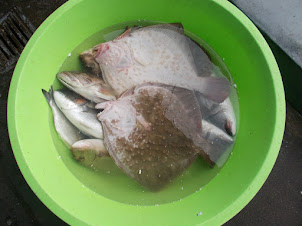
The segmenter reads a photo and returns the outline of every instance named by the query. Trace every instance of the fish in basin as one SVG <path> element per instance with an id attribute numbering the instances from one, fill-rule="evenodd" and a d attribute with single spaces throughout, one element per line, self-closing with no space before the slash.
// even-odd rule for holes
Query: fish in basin
<path id="1" fill-rule="evenodd" d="M 146 82 L 160 83 L 184 88 L 200 92 L 208 98 L 218 103 L 222 102 L 228 97 L 230 90 L 230 83 L 225 77 L 199 76 L 198 68 L 195 63 L 191 48 L 180 24 L 160 24 L 137 28 L 130 28 L 114 40 L 99 44 L 90 51 L 95 60 L 99 65 L 102 72 L 102 77 L 107 84 L 112 87 L 118 96 L 128 89 Z"/>
<path id="2" fill-rule="evenodd" d="M 54 100 L 56 104 L 60 110 L 73 125 L 77 128 L 84 134 L 94 138 L 103 139 L 103 132 L 101 124 L 97 119 L 96 115 L 98 111 L 94 107 L 95 104 L 82 97 L 75 93 L 69 90 L 65 89 L 55 90 L 53 93 Z"/>
<path id="3" fill-rule="evenodd" d="M 158 190 L 164 187 L 191 165 L 194 160 L 200 155 L 212 166 L 216 164 L 226 150 L 233 142 L 233 137 L 236 132 L 236 124 L 232 104 L 229 99 L 230 83 L 225 77 L 216 77 L 210 57 L 200 46 L 185 35 L 182 27 L 178 24 L 162 24 L 138 28 L 128 28 L 123 34 L 111 41 L 100 44 L 80 54 L 80 61 L 89 73 L 77 72 L 60 72 L 57 77 L 70 91 L 63 90 L 55 91 L 54 102 L 62 114 L 79 130 L 86 135 L 83 139 L 74 139 L 74 143 L 69 142 L 68 146 L 76 160 L 87 167 L 101 163 L 97 160 L 110 156 L 123 171 L 142 185 L 152 190 Z M 92 102 L 98 103 L 96 107 L 103 111 L 96 111 Z"/>
<path id="4" fill-rule="evenodd" d="M 183 88 L 167 85 L 155 83 L 146 83 L 128 90 L 124 93 L 115 101 L 111 101 L 100 103 L 95 107 L 104 109 L 97 117 L 101 121 L 103 128 L 105 146 L 109 153 L 116 163 L 126 174 L 134 179 L 142 185 L 152 190 L 159 190 L 175 178 L 191 165 L 199 154 L 211 165 L 215 165 L 211 159 L 211 155 L 216 155 L 218 150 L 203 148 L 209 142 L 202 137 L 202 116 L 199 108 L 199 104 L 193 91 Z M 232 138 L 230 140 L 226 142 L 232 142 Z"/>

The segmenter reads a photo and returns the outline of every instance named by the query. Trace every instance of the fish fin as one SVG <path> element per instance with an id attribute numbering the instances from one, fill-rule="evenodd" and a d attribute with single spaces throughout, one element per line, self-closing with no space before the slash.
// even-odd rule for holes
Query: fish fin
<path id="1" fill-rule="evenodd" d="M 105 109 L 108 104 L 112 102 L 110 101 L 104 101 L 106 102 L 102 102 L 95 105 L 95 109 Z"/>
<path id="2" fill-rule="evenodd" d="M 48 92 L 46 90 L 42 89 L 42 92 L 48 103 L 50 104 L 50 101 L 54 100 L 53 99 L 53 87 L 51 86 Z"/>
<path id="3" fill-rule="evenodd" d="M 120 35 L 113 40 L 119 40 L 124 38 L 125 37 L 129 36 L 133 28 L 127 28 L 125 32 L 124 32 Z"/>
<path id="4" fill-rule="evenodd" d="M 114 100 L 116 99 L 114 90 L 108 85 L 105 82 L 104 84 L 100 84 L 100 86 L 99 86 L 97 95 L 105 101 L 108 100 Z"/>
<path id="5" fill-rule="evenodd" d="M 213 167 L 215 166 L 215 162 L 212 161 L 210 157 L 206 152 L 201 149 L 196 149 L 200 152 L 197 153 L 211 166 L 209 167 Z"/>
<path id="6" fill-rule="evenodd" d="M 133 32 L 143 27 L 144 26 L 134 25 L 131 27 L 127 26 L 125 27 L 125 31 L 119 36 L 114 39 L 114 40 L 118 40 L 124 37 L 129 35 Z"/>
<path id="7" fill-rule="evenodd" d="M 131 33 L 141 28 L 141 26 L 135 25 L 134 26 L 129 28 L 130 27 L 126 26 L 126 30 L 120 35 L 113 40 L 119 40 L 123 38 L 131 35 Z"/>
<path id="8" fill-rule="evenodd" d="M 186 36 L 186 40 L 189 47 L 191 51 L 191 55 L 192 54 L 198 76 L 204 77 L 209 76 L 212 74 L 214 66 L 211 60 L 211 56 L 209 54 L 199 43 L 192 39 Z"/>
<path id="9" fill-rule="evenodd" d="M 51 96 L 50 95 L 46 90 L 42 89 L 42 92 L 48 103 L 49 103 L 50 99 L 51 101 Z"/>
<path id="10" fill-rule="evenodd" d="M 119 98 L 123 98 L 134 94 L 134 89 L 135 91 L 136 87 L 140 87 L 146 84 L 147 83 L 143 84 L 142 84 L 135 87 L 133 87 L 124 91 L 125 92 L 121 93 Z"/>
<path id="11" fill-rule="evenodd" d="M 211 100 L 217 103 L 221 103 L 222 102 L 229 96 L 230 92 L 230 84 L 228 80 L 226 78 L 222 77 L 203 77 L 202 79 L 204 86 L 203 84 L 202 89 L 200 92 L 205 96 Z"/>
<path id="12" fill-rule="evenodd" d="M 92 101 L 87 100 L 86 106 L 91 109 L 95 109 L 95 103 Z"/>
<path id="13" fill-rule="evenodd" d="M 171 116 L 175 123 L 176 127 L 183 131 L 186 136 L 189 137 L 193 138 L 195 136 L 194 133 L 200 133 L 201 131 L 201 120 L 202 118 L 198 102 L 195 95 L 193 91 L 187 89 L 176 87 L 174 87 L 172 91 L 173 95 L 175 95 L 177 98 L 181 103 L 182 108 L 180 111 L 178 104 L 174 104 L 172 99 L 171 98 L 171 103 L 168 103 L 168 113 L 169 113 L 173 115 Z M 192 123 L 189 126 L 188 122 Z"/>
<path id="14" fill-rule="evenodd" d="M 184 28 L 182 24 L 183 23 L 177 22 L 179 23 L 169 23 L 169 25 L 173 26 L 181 30 L 184 30 Z"/>
<path id="15" fill-rule="evenodd" d="M 165 23 L 161 24 L 151 25 L 143 28 L 148 29 L 168 29 L 179 33 L 180 34 L 184 35 L 184 29 L 181 23 Z"/>
<path id="16" fill-rule="evenodd" d="M 134 25 L 131 30 L 131 32 L 133 32 L 141 28 L 142 28 L 142 26 L 136 25 Z"/>
<path id="17" fill-rule="evenodd" d="M 146 120 L 141 114 L 138 114 L 136 117 L 137 121 L 148 131 L 150 131 L 151 127 L 151 123 L 150 123 L 147 121 Z"/>

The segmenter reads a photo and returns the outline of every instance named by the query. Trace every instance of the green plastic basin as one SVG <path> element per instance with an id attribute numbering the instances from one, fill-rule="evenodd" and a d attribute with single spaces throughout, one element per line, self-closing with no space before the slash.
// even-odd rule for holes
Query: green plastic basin
<path id="1" fill-rule="evenodd" d="M 9 133 L 13 151 L 19 166 L 28 184 L 45 205 L 59 217 L 68 223 L 74 225 L 193 225 L 201 224 L 208 225 L 219 225 L 227 221 L 240 211 L 254 196 L 266 180 L 276 160 L 283 136 L 285 120 L 285 100 L 281 77 L 275 60 L 267 44 L 260 33 L 247 17 L 227 1 L 211 0 L 182 0 L 178 1 L 166 0 L 141 1 L 137 0 L 70 0 L 56 11 L 39 27 L 26 46 L 17 64 L 10 87 L 8 105 L 8 121 Z M 232 75 L 238 89 L 240 118 L 237 140 L 232 155 L 219 173 L 202 189 L 188 195 L 180 200 L 163 202 L 158 205 L 131 204 L 131 189 L 122 187 L 124 178 L 119 175 L 115 183 L 108 183 L 105 174 L 98 179 L 92 171 L 81 166 L 74 161 L 68 151 L 55 136 L 50 109 L 41 92 L 41 88 L 48 89 L 53 84 L 56 74 L 69 53 L 78 45 L 95 33 L 109 26 L 134 20 L 145 20 L 165 22 L 181 22 L 187 30 L 198 36 L 210 45 L 224 61 Z M 145 194 L 141 192 L 137 194 L 143 199 Z"/>

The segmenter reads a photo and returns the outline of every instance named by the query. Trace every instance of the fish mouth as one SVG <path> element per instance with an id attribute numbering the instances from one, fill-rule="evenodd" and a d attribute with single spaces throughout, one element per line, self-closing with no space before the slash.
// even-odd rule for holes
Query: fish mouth
<path id="1" fill-rule="evenodd" d="M 76 86 L 74 86 L 66 81 L 66 80 L 63 79 L 58 76 L 58 80 L 65 86 L 70 89 L 76 92 L 75 87 Z"/>
<path id="2" fill-rule="evenodd" d="M 67 83 L 65 84 L 70 84 L 71 86 L 71 83 L 79 82 L 79 80 L 77 76 L 75 75 L 79 72 L 73 71 L 75 72 L 70 72 L 66 71 L 68 72 L 62 72 L 57 74 L 57 78 L 62 82 Z M 75 74 L 70 74 L 73 73 Z"/>

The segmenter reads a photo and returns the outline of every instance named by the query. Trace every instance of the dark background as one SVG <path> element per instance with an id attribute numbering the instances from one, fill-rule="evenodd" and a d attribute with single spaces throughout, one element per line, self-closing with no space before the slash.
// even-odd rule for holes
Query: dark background
<path id="1" fill-rule="evenodd" d="M 302 141 L 302 117 L 291 105 L 287 104 L 286 128 L 281 149 L 275 165 L 269 177 L 259 192 L 249 204 L 238 214 L 224 225 L 302 225 Z M 1 136 L 0 150 L 0 225 L 67 225 L 46 208 L 28 186 L 21 173 L 17 165 L 10 145 L 7 128 L 7 120 L 6 113 L 8 90 L 15 63 L 9 70 L 0 74 L 0 138 Z M 31 0 L 29 1 L 14 0 L 10 1 L 0 1 L 0 18 L 15 6 L 19 7 L 36 29 L 48 15 L 66 1 L 62 0 Z"/>

